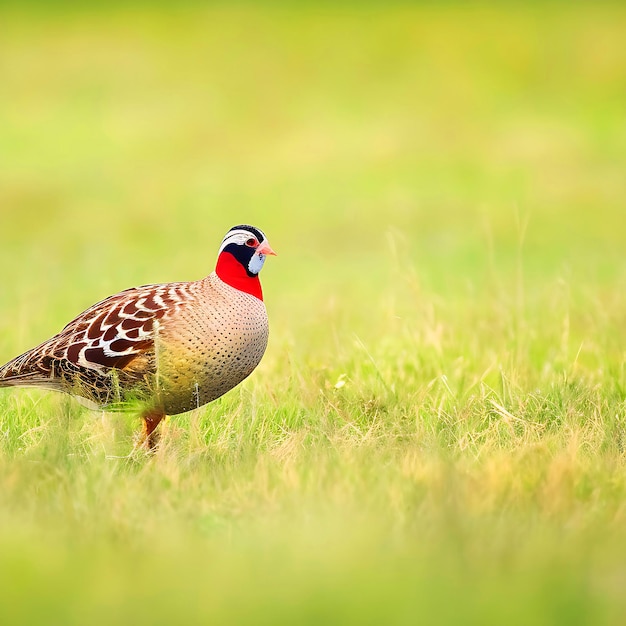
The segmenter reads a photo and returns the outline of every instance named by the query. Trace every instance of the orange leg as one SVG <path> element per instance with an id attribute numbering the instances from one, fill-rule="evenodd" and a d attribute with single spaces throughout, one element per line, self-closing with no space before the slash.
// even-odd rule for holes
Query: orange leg
<path id="1" fill-rule="evenodd" d="M 143 428 L 142 430 L 141 445 L 151 451 L 154 451 L 159 439 L 159 434 L 156 430 L 157 426 L 165 416 L 165 414 L 162 410 L 156 409 L 147 409 L 142 415 Z"/>

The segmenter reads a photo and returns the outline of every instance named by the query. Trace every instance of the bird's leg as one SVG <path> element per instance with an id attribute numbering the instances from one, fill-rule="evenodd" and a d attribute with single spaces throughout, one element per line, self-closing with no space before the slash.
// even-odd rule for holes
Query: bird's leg
<path id="1" fill-rule="evenodd" d="M 159 434 L 156 430 L 157 426 L 165 416 L 165 413 L 159 409 L 148 409 L 143 412 L 142 417 L 143 426 L 142 435 L 140 442 L 141 446 L 151 451 L 154 451 L 159 439 Z"/>

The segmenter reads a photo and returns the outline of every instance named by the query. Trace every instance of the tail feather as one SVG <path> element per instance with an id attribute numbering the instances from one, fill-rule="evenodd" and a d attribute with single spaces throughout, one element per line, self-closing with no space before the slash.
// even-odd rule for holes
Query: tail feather
<path id="1" fill-rule="evenodd" d="M 61 387 L 61 380 L 44 376 L 39 372 L 28 372 L 11 375 L 2 376 L 2 372 L 0 369 L 0 387 L 18 387 L 22 386 L 27 387 L 40 387 L 57 390 Z"/>
<path id="2" fill-rule="evenodd" d="M 60 381 L 56 379 L 51 369 L 46 370 L 42 367 L 43 363 L 40 359 L 33 358 L 33 354 L 34 350 L 30 350 L 16 357 L 4 365 L 0 366 L 0 387 L 31 386 L 40 386 L 48 388 L 57 389 L 59 385 Z"/>

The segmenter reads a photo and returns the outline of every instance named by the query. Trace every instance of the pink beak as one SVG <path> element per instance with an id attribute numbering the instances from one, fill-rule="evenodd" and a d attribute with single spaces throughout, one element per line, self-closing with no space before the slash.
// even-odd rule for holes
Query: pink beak
<path id="1" fill-rule="evenodd" d="M 259 245 L 257 249 L 258 252 L 265 255 L 270 256 L 274 256 L 278 255 L 276 253 L 271 247 L 267 241 L 266 241 Z"/>

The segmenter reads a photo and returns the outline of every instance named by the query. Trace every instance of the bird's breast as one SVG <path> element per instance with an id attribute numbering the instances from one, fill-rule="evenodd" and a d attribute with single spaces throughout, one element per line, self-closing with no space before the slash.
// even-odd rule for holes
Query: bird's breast
<path id="1" fill-rule="evenodd" d="M 212 275 L 200 283 L 197 298 L 188 305 L 179 309 L 175 318 L 162 320 L 156 333 L 157 383 L 165 411 L 172 415 L 198 407 L 226 393 L 249 375 L 259 363 L 266 349 L 269 329 L 265 306 L 261 300 L 226 285 Z"/>

